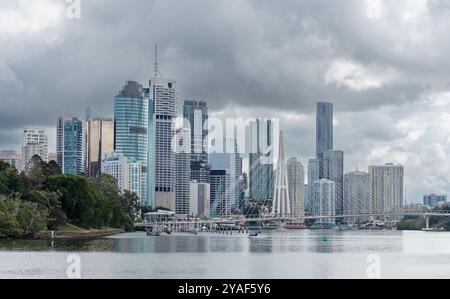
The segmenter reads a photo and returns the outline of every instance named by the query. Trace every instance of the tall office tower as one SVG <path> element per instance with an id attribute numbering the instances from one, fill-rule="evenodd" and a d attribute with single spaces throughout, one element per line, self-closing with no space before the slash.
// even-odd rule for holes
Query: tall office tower
<path id="1" fill-rule="evenodd" d="M 291 202 L 291 209 L 293 218 L 303 218 L 305 213 L 304 204 L 304 169 L 302 164 L 295 158 L 292 158 L 287 161 L 287 167 L 289 186 L 289 191 Z"/>
<path id="2" fill-rule="evenodd" d="M 316 205 L 315 210 L 317 211 L 316 215 L 323 216 L 335 216 L 335 182 L 326 179 L 317 180 L 314 184 L 314 189 L 316 201 Z M 335 218 L 325 218 L 318 221 L 320 222 L 318 223 L 327 224 L 335 223 Z"/>
<path id="3" fill-rule="evenodd" d="M 250 144 L 249 161 L 249 197 L 253 200 L 263 202 L 271 201 L 273 198 L 274 184 L 273 161 L 273 132 L 274 126 L 271 120 L 261 120 L 259 119 L 249 124 L 249 139 Z"/>
<path id="4" fill-rule="evenodd" d="M 74 117 L 61 117 L 58 119 L 57 136 L 57 152 L 58 164 L 63 174 L 69 174 L 76 175 L 86 173 L 86 133 L 85 128 L 86 130 L 85 122 L 77 117 L 73 116 Z"/>
<path id="5" fill-rule="evenodd" d="M 245 192 L 245 180 L 243 170 L 243 159 L 239 152 L 237 141 L 235 141 L 235 152 L 234 156 L 235 162 L 235 180 L 234 182 L 236 187 L 235 190 L 233 199 L 234 198 L 235 199 L 233 205 L 234 207 L 239 209 L 243 207 L 245 203 L 244 204 Z"/>
<path id="6" fill-rule="evenodd" d="M 152 153 L 153 129 L 153 121 L 152 106 L 150 100 L 145 96 L 143 88 L 137 81 L 127 81 L 124 87 L 114 99 L 114 119 L 115 123 L 114 132 L 114 149 L 116 153 L 122 154 L 131 162 L 141 164 L 141 191 L 138 195 L 141 201 L 141 205 L 149 208 L 153 207 L 153 157 Z"/>
<path id="7" fill-rule="evenodd" d="M 344 178 L 344 182 L 343 211 L 344 215 L 354 215 L 369 214 L 369 174 L 365 172 L 361 172 L 357 169 L 356 171 L 345 174 Z M 358 220 L 366 220 L 368 219 L 354 218 L 347 218 L 343 220 L 348 223 L 353 223 Z"/>
<path id="8" fill-rule="evenodd" d="M 194 181 L 190 181 L 190 194 L 189 215 L 196 217 L 206 217 L 210 215 L 210 184 L 208 183 Z"/>
<path id="9" fill-rule="evenodd" d="M 230 187 L 230 175 L 224 170 L 211 170 L 210 175 L 210 215 L 208 216 L 214 217 L 225 218 L 231 215 L 231 210 L 230 195 L 229 191 Z"/>
<path id="10" fill-rule="evenodd" d="M 344 172 L 344 152 L 340 151 L 333 150 L 324 152 L 323 157 L 323 164 L 324 178 L 335 182 L 336 191 L 335 194 L 335 201 L 336 215 L 343 215 L 343 194 Z"/>
<path id="11" fill-rule="evenodd" d="M 175 211 L 177 215 L 182 215 L 187 216 L 190 211 L 189 203 L 190 205 L 190 173 L 191 151 L 191 136 L 189 128 L 176 128 L 176 135 L 175 145 L 176 153 L 176 192 Z"/>
<path id="12" fill-rule="evenodd" d="M 333 150 L 333 103 L 319 102 L 317 104 L 316 127 L 316 158 L 318 163 L 319 175 L 319 179 L 326 179 L 324 171 L 324 166 L 323 162 L 324 154 L 327 151 Z"/>
<path id="13" fill-rule="evenodd" d="M 176 89 L 176 82 L 173 80 L 156 77 L 149 81 L 149 93 L 150 97 L 153 101 L 155 122 L 154 138 L 155 144 L 154 148 L 155 152 L 155 206 L 160 207 L 164 207 L 174 211 L 175 209 L 176 176 L 175 172 L 176 168 L 175 153 L 171 146 L 172 140 L 174 136 L 175 132 L 173 121 L 176 117 L 176 104 L 177 98 Z"/>
<path id="14" fill-rule="evenodd" d="M 370 213 L 387 213 L 398 212 L 403 206 L 403 189 L 404 167 L 401 165 L 396 165 L 389 163 L 382 166 L 369 166 L 369 207 Z"/>
<path id="15" fill-rule="evenodd" d="M 108 155 L 114 152 L 114 120 L 111 118 L 95 118 L 87 121 L 86 130 L 86 141 L 87 152 L 86 154 L 87 162 L 86 162 L 88 174 L 91 177 L 99 177 L 101 170 L 101 163 L 104 158 Z"/>
<path id="16" fill-rule="evenodd" d="M 26 126 L 23 131 L 22 138 L 22 170 L 26 170 L 30 161 L 33 156 L 38 155 L 43 161 L 48 162 L 48 137 L 47 133 L 45 129 L 37 128 L 29 126 Z"/>
<path id="17" fill-rule="evenodd" d="M 305 207 L 306 210 L 309 214 L 314 215 L 315 198 L 314 197 L 315 193 L 314 192 L 314 182 L 318 180 L 319 180 L 318 167 L 317 159 L 310 159 L 308 163 L 308 185 L 307 189 L 308 189 L 307 195 L 308 195 Z"/>
<path id="18" fill-rule="evenodd" d="M 119 189 L 123 192 L 123 191 L 127 190 L 139 196 L 142 192 L 142 182 L 142 167 L 141 163 L 125 157 L 123 154 L 111 153 L 104 158 L 101 164 L 101 172 L 113 176 L 117 181 Z"/>
<path id="19" fill-rule="evenodd" d="M 211 153 L 209 156 L 211 170 L 225 170 L 229 176 L 230 180 L 230 184 L 228 192 L 230 199 L 230 203 L 233 208 L 237 208 L 239 205 L 242 192 L 244 192 L 241 181 L 242 179 L 242 159 L 239 152 L 236 140 L 230 139 L 224 139 L 222 145 L 223 143 L 223 149 L 222 153 Z M 227 148 L 234 148 L 233 152 L 229 153 L 225 152 Z M 230 147 L 230 144 L 235 145 Z"/>
<path id="20" fill-rule="evenodd" d="M 207 103 L 203 101 L 185 101 L 183 108 L 183 118 L 190 123 L 184 125 L 190 126 L 191 134 L 191 179 L 200 182 L 209 182 L 208 150 L 208 145 L 207 141 L 208 131 L 207 125 L 208 115 L 208 110 Z"/>
<path id="21" fill-rule="evenodd" d="M 63 117 L 59 117 L 57 121 L 56 135 L 56 161 L 62 173 L 63 167 L 63 161 L 64 141 L 64 119 Z"/>
<path id="22" fill-rule="evenodd" d="M 18 170 L 21 170 L 21 156 L 15 151 L 0 151 L 0 160 L 9 164 L 14 168 Z"/>

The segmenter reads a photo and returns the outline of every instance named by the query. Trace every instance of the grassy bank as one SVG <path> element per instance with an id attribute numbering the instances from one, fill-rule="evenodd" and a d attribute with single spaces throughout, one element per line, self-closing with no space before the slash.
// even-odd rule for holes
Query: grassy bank
<path id="1" fill-rule="evenodd" d="M 57 227 L 59 228 L 52 233 L 52 231 L 44 231 L 40 233 L 35 237 L 38 239 L 79 239 L 96 238 L 114 235 L 123 233 L 126 231 L 122 229 L 113 228 L 91 229 L 84 229 L 71 224 L 66 224 Z"/>

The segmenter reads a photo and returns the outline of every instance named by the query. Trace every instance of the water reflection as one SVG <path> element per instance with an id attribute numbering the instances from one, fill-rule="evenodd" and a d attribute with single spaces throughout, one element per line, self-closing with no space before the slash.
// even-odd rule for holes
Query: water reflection
<path id="1" fill-rule="evenodd" d="M 302 252 L 327 253 L 393 252 L 411 251 L 411 248 L 418 248 L 425 251 L 429 249 L 445 248 L 446 252 L 450 252 L 450 243 L 449 238 L 438 238 L 437 242 L 435 235 L 412 235 L 406 238 L 402 232 L 322 231 L 306 231 L 270 232 L 265 232 L 261 238 L 250 238 L 246 235 L 237 234 L 232 236 L 211 234 L 187 235 L 149 237 L 142 233 L 130 233 L 107 238 L 88 240 L 0 240 L 0 251 L 42 251 L 95 252 L 140 253 L 237 253 L 241 252 L 256 253 L 295 253 Z"/>

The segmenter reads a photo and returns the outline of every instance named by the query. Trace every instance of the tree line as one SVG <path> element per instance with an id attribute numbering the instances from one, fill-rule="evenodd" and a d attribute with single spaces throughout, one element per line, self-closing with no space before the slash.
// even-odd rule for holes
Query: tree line
<path id="1" fill-rule="evenodd" d="M 130 232 L 134 227 L 134 220 L 139 210 L 139 199 L 137 195 L 128 191 L 120 192 L 116 181 L 111 175 L 101 174 L 99 178 L 92 178 L 81 175 L 72 175 L 62 174 L 58 165 L 54 160 L 47 163 L 38 156 L 34 156 L 30 162 L 30 167 L 25 171 L 20 172 L 7 163 L 0 161 L 0 237 L 6 238 L 34 237 L 40 232 L 46 230 L 55 230 L 68 223 L 87 229 L 96 229 L 108 227 L 120 228 Z"/>

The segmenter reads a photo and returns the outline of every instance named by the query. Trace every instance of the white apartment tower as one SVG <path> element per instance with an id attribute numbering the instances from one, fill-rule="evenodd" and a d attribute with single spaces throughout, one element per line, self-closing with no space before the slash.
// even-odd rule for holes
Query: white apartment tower
<path id="1" fill-rule="evenodd" d="M 109 155 L 102 161 L 101 166 L 101 172 L 113 176 L 117 181 L 119 189 L 123 192 L 123 191 L 127 190 L 140 196 L 141 192 L 142 184 L 142 166 L 140 162 L 129 160 L 122 154 L 113 153 Z"/>
<path id="2" fill-rule="evenodd" d="M 23 131 L 22 138 L 22 170 L 26 170 L 31 158 L 35 155 L 38 155 L 43 161 L 48 162 L 48 137 L 47 133 L 45 129 L 26 126 Z"/>

